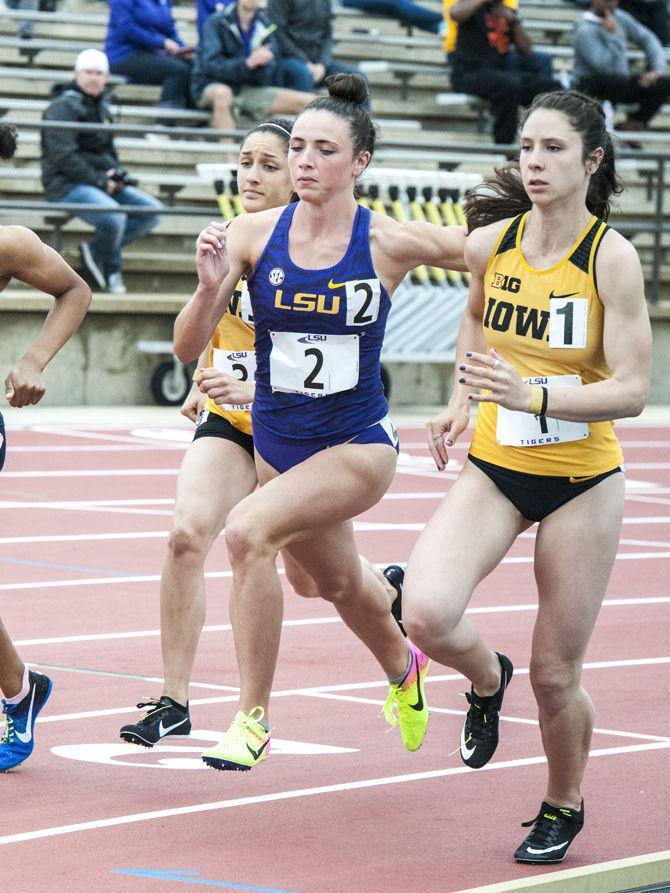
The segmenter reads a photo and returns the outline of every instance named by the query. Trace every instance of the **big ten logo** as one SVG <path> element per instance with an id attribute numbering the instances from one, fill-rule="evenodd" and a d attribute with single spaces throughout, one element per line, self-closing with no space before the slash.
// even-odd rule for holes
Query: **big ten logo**
<path id="1" fill-rule="evenodd" d="M 274 306 L 278 309 L 301 312 L 315 312 L 325 314 L 336 315 L 340 308 L 340 296 L 309 293 L 297 293 L 285 297 L 282 289 L 276 289 Z"/>
<path id="2" fill-rule="evenodd" d="M 518 278 L 505 275 L 499 273 L 493 272 L 493 277 L 491 283 L 491 287 L 512 293 L 519 293 L 521 286 L 521 280 Z"/>

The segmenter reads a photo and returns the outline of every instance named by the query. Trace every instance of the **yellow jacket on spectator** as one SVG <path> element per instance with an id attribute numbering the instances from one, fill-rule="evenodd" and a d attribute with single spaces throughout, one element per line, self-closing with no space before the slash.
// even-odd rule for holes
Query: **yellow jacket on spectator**
<path id="1" fill-rule="evenodd" d="M 446 27 L 443 40 L 443 46 L 445 53 L 449 54 L 455 50 L 458 29 L 458 25 L 450 16 L 449 9 L 459 0 L 443 0 L 443 7 L 444 19 Z M 518 0 L 502 0 L 502 4 L 516 10 L 518 7 Z"/>

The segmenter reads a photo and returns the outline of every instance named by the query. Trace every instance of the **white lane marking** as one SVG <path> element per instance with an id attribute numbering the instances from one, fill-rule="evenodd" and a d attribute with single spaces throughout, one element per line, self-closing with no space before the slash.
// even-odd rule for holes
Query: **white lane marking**
<path id="1" fill-rule="evenodd" d="M 155 745 L 151 750 L 141 750 L 137 745 L 120 742 L 104 742 L 53 746 L 50 751 L 59 757 L 82 762 L 89 762 L 118 767 L 136 767 L 154 769 L 200 770 L 208 768 L 200 757 L 204 748 L 218 742 L 223 735 L 222 731 L 194 729 L 189 736 L 178 736 L 184 744 L 171 743 L 175 736 L 171 736 L 168 742 Z M 271 756 L 297 755 L 308 756 L 356 753 L 358 749 L 284 739 L 280 739 L 273 736 L 271 740 Z M 203 740 L 201 745 L 191 745 L 192 741 Z"/>
<path id="2" fill-rule="evenodd" d="M 73 429 L 40 426 L 31 429 L 38 433 L 45 433 L 59 437 L 64 437 L 106 441 L 110 443 L 127 444 L 134 445 L 144 443 L 155 438 L 150 434 L 137 438 L 131 430 L 129 434 L 115 434 L 103 430 Z M 181 441 L 184 435 L 188 435 L 188 441 L 192 440 L 194 428 L 185 428 L 174 431 L 174 441 Z M 165 439 L 159 435 L 155 440 L 159 442 Z M 120 426 L 114 430 L 129 430 Z M 158 433 L 163 429 L 157 429 Z"/>
<path id="3" fill-rule="evenodd" d="M 62 644 L 67 643 L 150 637 L 160 636 L 160 630 L 156 629 L 140 630 L 128 632 L 104 633 L 89 635 L 75 635 L 37 639 L 21 640 L 13 642 L 17 646 Z M 282 627 L 291 627 L 327 624 L 338 624 L 342 622 L 340 617 L 336 616 L 329 617 L 289 620 L 282 620 Z M 232 631 L 232 627 L 229 623 L 220 625 L 210 626 L 204 626 L 202 632 L 213 632 Z"/>
<path id="4" fill-rule="evenodd" d="M 640 540 L 637 539 L 621 538 L 619 542 L 621 545 L 642 546 L 647 547 L 670 548 L 670 542 L 666 541 Z"/>
<path id="5" fill-rule="evenodd" d="M 0 844 L 16 843 L 80 832 L 184 815 L 216 811 L 262 803 L 274 802 L 376 787 L 429 780 L 467 773 L 473 771 L 466 766 L 457 766 L 451 768 L 410 774 L 383 777 L 316 787 L 288 790 L 267 794 L 237 798 L 107 818 L 39 829 L 0 837 Z M 596 749 L 589 753 L 590 758 L 621 755 L 670 748 L 670 743 L 655 743 Z M 547 761 L 544 756 L 489 763 L 478 772 L 491 771 L 543 764 Z"/>
<path id="6" fill-rule="evenodd" d="M 104 509 L 110 507 L 139 507 L 165 505 L 174 505 L 175 498 L 151 498 L 147 499 L 110 499 L 39 501 L 22 501 L 0 500 L 0 509 L 36 509 L 65 510 L 69 509 L 78 510 L 91 507 Z"/>
<path id="7" fill-rule="evenodd" d="M 355 703 L 361 699 L 350 693 L 356 691 L 367 691 L 380 688 L 387 690 L 388 681 L 380 679 L 366 682 L 351 682 L 320 686 L 273 691 L 271 695 L 272 699 L 292 697 L 309 697 L 324 698 L 331 697 Z M 43 716 L 37 718 L 37 723 L 49 723 L 135 713 L 138 708 L 126 706 L 121 707 Z M 588 663 L 584 665 L 584 670 L 617 669 L 670 664 L 670 657 L 660 657 Z M 190 706 L 232 703 L 238 701 L 238 689 L 234 694 L 194 699 L 189 700 Z M 427 681 L 432 683 L 461 681 L 465 678 L 458 672 L 427 677 Z M 528 675 L 528 668 L 515 668 L 515 675 Z M 381 700 L 362 699 L 363 703 L 382 704 Z M 436 708 L 436 712 L 450 712 L 449 710 Z M 666 741 L 670 739 L 659 735 L 658 740 Z M 221 690 L 221 686 L 211 685 L 212 689 Z M 456 715 L 463 715 L 462 711 L 452 711 Z M 206 688 L 207 684 L 201 683 L 199 687 Z M 41 666 L 37 663 L 30 665 Z"/>
<path id="8" fill-rule="evenodd" d="M 593 733 L 616 737 L 628 738 L 636 740 L 666 742 L 670 744 L 670 737 L 643 733 L 598 728 L 594 728 Z M 352 697 L 324 692 L 314 692 L 309 696 L 329 700 L 334 700 L 352 703 L 360 703 L 378 706 L 384 702 L 378 699 L 358 697 Z M 500 721 L 526 725 L 539 726 L 538 720 L 504 715 L 500 715 Z M 468 711 L 436 707 L 430 705 L 430 714 L 440 714 L 464 717 Z M 426 682 L 435 681 L 432 677 L 427 677 Z"/>
<path id="9" fill-rule="evenodd" d="M 179 469 L 134 468 L 136 469 L 101 469 L 53 470 L 44 470 L 9 472 L 3 471 L 3 478 L 84 478 L 99 477 L 174 476 L 178 474 Z"/>
<path id="10" fill-rule="evenodd" d="M 13 643 L 18 647 L 112 640 L 160 636 L 160 629 L 139 630 L 60 636 L 17 640 Z M 501 614 L 523 612 L 535 612 L 538 607 L 537 602 L 512 605 L 480 606 L 466 609 L 466 615 Z M 602 607 L 622 607 L 670 604 L 670 596 L 656 596 L 652 597 L 607 599 L 602 602 Z M 325 616 L 325 617 L 283 620 L 282 627 L 295 627 L 328 624 L 339 624 L 343 621 L 337 616 Z M 203 633 L 232 631 L 231 624 L 205 625 L 202 630 Z M 232 576 L 231 572 L 224 572 L 228 576 Z"/>
<path id="11" fill-rule="evenodd" d="M 180 444 L 173 444 L 160 442 L 152 443 L 130 443 L 122 445 L 106 444 L 97 444 L 83 445 L 79 444 L 57 445 L 32 445 L 12 445 L 12 454 L 19 453 L 31 454 L 86 453 L 108 453 L 147 452 L 178 450 L 183 452 L 184 446 Z"/>
<path id="12" fill-rule="evenodd" d="M 165 538 L 169 535 L 167 530 L 161 531 L 147 531 L 94 533 L 65 535 L 61 534 L 30 537 L 26 536 L 12 537 L 0 537 L 0 544 L 41 543 L 74 542 L 82 542 L 89 541 L 93 542 L 109 540 L 151 539 L 160 538 Z"/>

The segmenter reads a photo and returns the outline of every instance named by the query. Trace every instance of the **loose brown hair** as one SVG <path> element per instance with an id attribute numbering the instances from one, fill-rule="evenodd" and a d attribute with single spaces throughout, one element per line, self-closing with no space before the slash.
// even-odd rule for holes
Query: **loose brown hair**
<path id="1" fill-rule="evenodd" d="M 599 147 L 603 148 L 604 154 L 598 168 L 590 178 L 586 199 L 586 205 L 589 211 L 597 217 L 607 220 L 611 209 L 610 198 L 622 192 L 623 186 L 616 172 L 614 148 L 611 136 L 607 131 L 605 115 L 599 102 L 586 94 L 576 91 L 556 91 L 537 95 L 522 119 L 522 126 L 531 114 L 538 109 L 557 111 L 564 115 L 583 141 L 583 162 Z M 518 163 L 514 162 L 495 169 L 493 177 L 487 178 L 481 186 L 465 199 L 464 208 L 469 231 L 530 210 L 532 203 L 524 188 Z"/>

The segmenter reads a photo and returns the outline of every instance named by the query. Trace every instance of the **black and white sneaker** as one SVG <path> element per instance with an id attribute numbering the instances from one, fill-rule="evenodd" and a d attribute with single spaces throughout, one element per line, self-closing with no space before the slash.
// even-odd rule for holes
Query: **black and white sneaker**
<path id="1" fill-rule="evenodd" d="M 150 748 L 167 736 L 179 736 L 190 735 L 191 725 L 188 709 L 188 705 L 184 708 L 167 696 L 163 696 L 158 700 L 150 700 L 136 704 L 139 709 L 150 708 L 136 723 L 123 726 L 120 730 L 120 738 L 127 742 Z"/>
<path id="2" fill-rule="evenodd" d="M 577 811 L 564 807 L 557 807 L 543 800 L 538 816 L 531 821 L 522 823 L 522 827 L 528 827 L 532 825 L 533 829 L 514 853 L 514 858 L 518 863 L 535 864 L 554 864 L 562 861 L 569 846 L 576 835 L 582 830 L 584 821 L 584 804 L 582 800 L 581 810 Z"/>
<path id="3" fill-rule="evenodd" d="M 465 694 L 470 706 L 461 733 L 460 752 L 463 762 L 471 768 L 481 768 L 491 759 L 498 745 L 499 737 L 499 715 L 505 691 L 513 675 L 513 665 L 505 655 L 496 653 L 501 666 L 501 686 L 494 695 L 487 697 L 478 696 L 472 686 L 470 692 Z"/>
<path id="4" fill-rule="evenodd" d="M 383 569 L 383 575 L 393 587 L 396 591 L 397 595 L 391 606 L 391 612 L 404 636 L 407 635 L 402 623 L 402 599 L 405 570 L 398 565 L 392 564 Z"/>
<path id="5" fill-rule="evenodd" d="M 90 244 L 84 240 L 79 246 L 80 257 L 84 270 L 91 281 L 90 284 L 95 285 L 101 290 L 105 290 L 107 286 L 107 282 L 104 274 L 99 265 L 94 257 Z"/>

